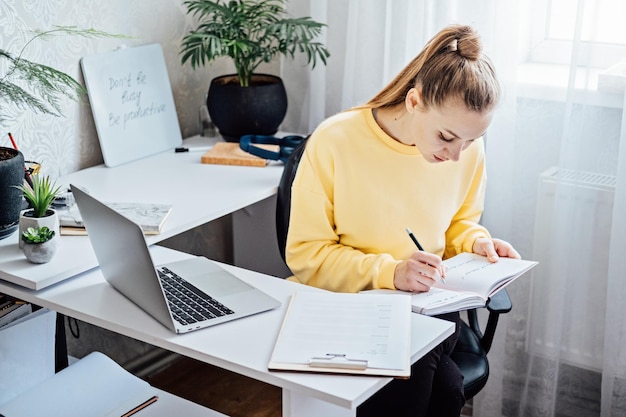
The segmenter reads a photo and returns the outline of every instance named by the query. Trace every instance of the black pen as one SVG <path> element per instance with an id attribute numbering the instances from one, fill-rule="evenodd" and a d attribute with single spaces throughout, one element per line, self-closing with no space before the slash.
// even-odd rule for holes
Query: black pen
<path id="1" fill-rule="evenodd" d="M 418 249 L 420 251 L 424 251 L 423 247 L 421 245 L 413 233 L 410 228 L 406 228 L 407 233 Z M 444 285 L 445 285 L 445 280 L 442 276 L 441 279 L 441 280 Z"/>
<path id="2" fill-rule="evenodd" d="M 409 236 L 416 246 L 420 251 L 424 251 L 423 247 L 421 245 L 411 230 L 412 229 L 406 228 L 406 230 Z"/>

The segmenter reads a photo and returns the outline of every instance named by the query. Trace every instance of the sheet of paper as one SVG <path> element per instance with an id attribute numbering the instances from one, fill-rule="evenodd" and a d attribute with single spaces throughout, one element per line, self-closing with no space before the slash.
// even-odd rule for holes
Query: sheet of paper
<path id="1" fill-rule="evenodd" d="M 461 253 L 455 257 L 445 260 L 446 272 L 445 284 L 438 283 L 435 285 L 445 289 L 467 291 L 475 292 L 485 297 L 489 296 L 491 292 L 494 288 L 498 288 L 503 281 L 507 281 L 522 274 L 535 266 L 538 263 L 534 261 L 506 258 L 501 258 L 496 262 L 492 263 L 486 257 L 471 253 Z"/>
<path id="2" fill-rule="evenodd" d="M 40 309 L 35 312 L 11 322 L 0 329 L 0 387 L 0 405 L 5 402 L 28 390 L 54 375 L 55 369 L 55 346 L 56 312 L 46 309 Z"/>
<path id="3" fill-rule="evenodd" d="M 410 354 L 410 297 L 390 297 L 378 294 L 363 294 L 300 292 L 293 295 L 272 359 L 273 362 L 307 365 L 312 358 L 327 358 L 336 356 L 351 360 L 367 361 L 367 368 L 390 369 L 400 370 L 406 368 Z"/>

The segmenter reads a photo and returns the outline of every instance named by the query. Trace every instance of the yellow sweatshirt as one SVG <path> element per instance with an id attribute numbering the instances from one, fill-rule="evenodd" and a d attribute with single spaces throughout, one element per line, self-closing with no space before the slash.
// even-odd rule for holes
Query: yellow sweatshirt
<path id="1" fill-rule="evenodd" d="M 375 288 L 394 288 L 393 279 L 396 265 L 418 250 L 405 230 L 410 228 L 426 251 L 447 258 L 461 252 L 471 252 L 476 237 L 489 237 L 487 230 L 478 224 L 483 208 L 486 177 L 483 140 L 479 139 L 463 151 L 458 162 L 428 163 L 415 147 L 402 144 L 385 134 L 373 118 L 371 109 L 358 109 L 340 113 L 324 121 L 310 137 L 293 183 L 290 223 L 286 247 L 287 263 L 294 275 L 291 279 L 306 284 L 338 292 L 353 292 Z"/>

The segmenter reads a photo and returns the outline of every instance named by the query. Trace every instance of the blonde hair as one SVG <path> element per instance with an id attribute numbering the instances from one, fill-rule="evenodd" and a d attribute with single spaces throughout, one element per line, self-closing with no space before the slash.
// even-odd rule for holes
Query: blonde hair
<path id="1" fill-rule="evenodd" d="M 422 102 L 425 107 L 440 106 L 450 99 L 460 99 L 469 110 L 484 111 L 493 108 L 498 102 L 500 95 L 500 86 L 493 66 L 489 58 L 482 53 L 482 45 L 479 35 L 472 27 L 463 25 L 452 25 L 443 29 L 430 40 L 419 55 L 412 60 L 392 81 L 364 106 L 368 108 L 382 108 L 394 106 L 403 103 L 409 90 L 414 87 L 421 87 Z"/>

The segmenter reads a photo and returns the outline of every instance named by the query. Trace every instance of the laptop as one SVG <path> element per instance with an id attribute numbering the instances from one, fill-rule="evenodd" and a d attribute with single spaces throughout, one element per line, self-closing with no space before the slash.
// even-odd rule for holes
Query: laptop
<path id="1" fill-rule="evenodd" d="M 280 306 L 280 302 L 262 291 L 246 283 L 207 258 L 197 257 L 155 267 L 141 227 L 132 221 L 74 185 L 69 185 L 79 209 L 104 278 L 118 291 L 168 328 L 177 333 L 184 333 L 273 309 Z M 188 306 L 178 305 L 187 299 Z"/>

